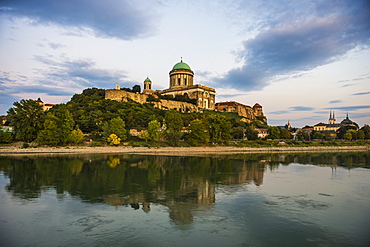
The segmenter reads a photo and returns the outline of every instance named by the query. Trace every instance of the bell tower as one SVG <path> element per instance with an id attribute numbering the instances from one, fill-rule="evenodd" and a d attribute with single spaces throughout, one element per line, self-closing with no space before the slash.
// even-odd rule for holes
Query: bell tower
<path id="1" fill-rule="evenodd" d="M 152 94 L 153 92 L 152 87 L 152 83 L 150 79 L 149 78 L 148 76 L 144 81 L 144 88 L 143 93 Z"/>

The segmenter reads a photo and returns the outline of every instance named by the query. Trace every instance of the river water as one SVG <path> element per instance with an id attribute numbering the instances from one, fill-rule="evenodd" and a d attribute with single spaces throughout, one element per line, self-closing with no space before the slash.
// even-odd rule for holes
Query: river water
<path id="1" fill-rule="evenodd" d="M 366 152 L 352 153 L 258 154 L 213 155 L 198 157 L 194 156 L 161 156 L 117 154 L 95 155 L 62 155 L 0 156 L 0 246 L 370 246 L 370 154 Z"/>

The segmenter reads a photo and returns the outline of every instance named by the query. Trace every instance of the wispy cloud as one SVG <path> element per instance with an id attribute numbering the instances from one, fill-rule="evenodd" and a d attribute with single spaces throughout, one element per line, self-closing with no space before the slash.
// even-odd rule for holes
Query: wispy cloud
<path id="1" fill-rule="evenodd" d="M 298 106 L 292 106 L 294 107 L 290 107 L 289 110 L 292 111 L 312 111 L 316 109 L 312 107 Z"/>
<path id="2" fill-rule="evenodd" d="M 369 92 L 362 92 L 353 94 L 351 94 L 355 96 L 364 95 L 370 94 L 370 90 Z"/>
<path id="3" fill-rule="evenodd" d="M 268 112 L 268 114 L 275 114 L 280 115 L 281 114 L 285 114 L 289 113 L 289 111 L 283 110 L 281 111 Z"/>
<path id="4" fill-rule="evenodd" d="M 243 47 L 238 56 L 244 59 L 245 65 L 240 68 L 230 70 L 223 78 L 215 80 L 221 85 L 250 90 L 262 90 L 274 76 L 293 74 L 302 71 L 306 71 L 339 59 L 350 50 L 360 46 L 368 46 L 370 42 L 369 36 L 370 28 L 370 4 L 367 0 L 353 2 L 353 1 L 340 0 L 335 2 L 327 1 L 305 1 L 293 6 L 279 13 L 271 12 L 271 16 L 275 13 L 277 17 L 264 24 L 264 28 L 253 38 L 247 40 L 243 43 Z"/>
<path id="5" fill-rule="evenodd" d="M 341 100 L 333 100 L 328 102 L 330 103 L 328 104 L 334 104 L 340 103 L 344 102 Z"/>
<path id="6" fill-rule="evenodd" d="M 361 105 L 357 106 L 348 106 L 338 107 L 324 108 L 325 109 L 330 110 L 334 110 L 351 111 L 355 111 L 363 109 L 370 109 L 370 105 Z"/>
<path id="7" fill-rule="evenodd" d="M 155 1 L 140 1 L 118 0 L 108 0 L 104 1 L 96 0 L 65 0 L 61 1 L 39 0 L 27 1 L 29 0 L 5 0 L 0 2 L 0 13 L 15 17 L 28 17 L 34 25 L 48 25 L 52 24 L 91 33 L 97 36 L 127 40 L 148 35 L 155 29 L 154 23 L 157 18 L 156 9 L 160 4 Z"/>

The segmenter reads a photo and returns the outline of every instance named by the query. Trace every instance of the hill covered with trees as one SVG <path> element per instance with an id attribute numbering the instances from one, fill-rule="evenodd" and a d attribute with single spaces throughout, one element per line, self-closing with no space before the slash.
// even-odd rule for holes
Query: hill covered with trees
<path id="1" fill-rule="evenodd" d="M 105 99 L 105 89 L 87 88 L 80 94 L 75 94 L 66 104 L 59 104 L 44 112 L 40 101 L 30 100 L 23 100 L 14 103 L 14 107 L 10 108 L 7 116 L 8 124 L 14 128 L 13 139 L 27 143 L 35 142 L 41 145 L 65 145 L 69 143 L 80 143 L 87 140 L 108 142 L 112 145 L 117 145 L 121 142 L 127 140 L 158 141 L 165 141 L 170 145 L 179 145 L 179 140 L 184 140 L 191 145 L 197 145 L 201 143 L 228 143 L 230 139 L 248 137 L 248 139 L 257 139 L 257 133 L 253 128 L 258 127 L 268 127 L 259 121 L 248 124 L 240 121 L 241 117 L 234 113 L 224 113 L 213 111 L 206 111 L 202 113 L 180 113 L 174 110 L 168 111 L 157 109 L 150 102 L 142 104 L 133 101 L 121 102 Z M 139 133 L 138 138 L 129 134 L 133 128 Z"/>

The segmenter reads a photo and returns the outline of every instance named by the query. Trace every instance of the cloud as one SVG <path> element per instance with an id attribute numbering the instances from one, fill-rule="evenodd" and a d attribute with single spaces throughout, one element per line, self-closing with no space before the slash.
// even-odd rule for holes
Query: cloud
<path id="1" fill-rule="evenodd" d="M 355 111 L 365 109 L 370 109 L 370 105 L 361 105 L 357 106 L 350 106 L 338 107 L 324 108 L 325 109 L 330 110 L 334 110 L 351 111 Z"/>
<path id="2" fill-rule="evenodd" d="M 292 111 L 311 111 L 315 110 L 315 108 L 302 106 L 292 106 L 294 107 L 290 107 L 289 110 Z"/>
<path id="3" fill-rule="evenodd" d="M 2 0 L 0 6 L 0 13 L 9 15 L 13 17 L 26 17 L 30 19 L 32 24 L 41 25 L 48 25 L 52 24 L 82 31 L 88 32 L 100 37 L 113 38 L 128 40 L 133 38 L 145 36 L 151 33 L 155 28 L 153 24 L 157 18 L 156 11 L 156 7 L 160 5 L 154 1 L 105 0 L 107 1 L 96 0 L 65 0 L 61 1 L 39 0 L 27 1 L 29 0 Z"/>
<path id="4" fill-rule="evenodd" d="M 28 97 L 36 95 L 51 96 L 70 97 L 75 93 L 88 87 L 109 88 L 113 88 L 116 82 L 125 83 L 127 79 L 125 72 L 120 70 L 104 69 L 98 67 L 95 62 L 90 59 L 71 60 L 65 57 L 41 56 L 35 56 L 34 59 L 42 64 L 39 69 L 35 69 L 37 76 L 32 76 L 26 77 L 13 72 L 0 72 L 0 108 L 1 112 L 5 112 L 11 103 L 20 100 L 20 97 Z M 132 83 L 128 83 L 128 87 L 132 86 Z"/>
<path id="5" fill-rule="evenodd" d="M 291 112 L 284 110 L 286 111 L 283 110 L 281 111 L 276 111 L 267 113 L 270 114 L 277 114 L 277 115 L 290 113 Z"/>
<path id="6" fill-rule="evenodd" d="M 50 43 L 48 44 L 50 48 L 54 49 L 55 50 L 59 49 L 60 48 L 65 47 L 65 46 L 59 43 L 48 42 Z"/>
<path id="7" fill-rule="evenodd" d="M 363 92 L 352 94 L 352 95 L 356 96 L 361 95 L 365 95 L 370 94 L 370 90 L 369 92 Z"/>
<path id="8" fill-rule="evenodd" d="M 292 6 L 281 13 L 270 12 L 271 16 L 277 16 L 264 25 L 264 29 L 258 32 L 254 37 L 244 41 L 243 48 L 239 53 L 239 58 L 244 59 L 245 64 L 240 68 L 229 71 L 223 78 L 215 79 L 220 85 L 229 85 L 230 87 L 248 90 L 262 90 L 274 77 L 293 74 L 303 71 L 307 71 L 322 65 L 335 61 L 352 49 L 360 47 L 367 47 L 370 43 L 370 7 L 368 1 L 355 1 L 340 0 L 335 2 L 327 1 L 307 2 Z"/>
<path id="9" fill-rule="evenodd" d="M 331 104 L 341 103 L 344 101 L 340 100 L 333 100 L 328 102 Z"/>
<path id="10" fill-rule="evenodd" d="M 117 82 L 124 83 L 127 77 L 124 71 L 120 70 L 104 69 L 98 68 L 95 62 L 90 59 L 71 60 L 65 57 L 56 58 L 43 56 L 34 56 L 35 60 L 47 66 L 46 69 L 39 69 L 38 72 L 42 77 L 35 80 L 40 84 L 47 85 L 60 86 L 65 88 L 69 86 L 74 88 L 99 87 L 104 88 L 109 87 L 111 88 Z"/>

